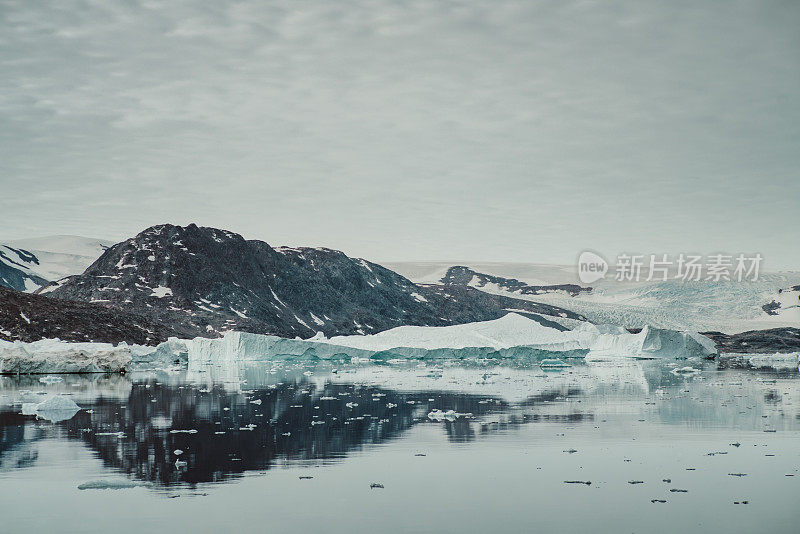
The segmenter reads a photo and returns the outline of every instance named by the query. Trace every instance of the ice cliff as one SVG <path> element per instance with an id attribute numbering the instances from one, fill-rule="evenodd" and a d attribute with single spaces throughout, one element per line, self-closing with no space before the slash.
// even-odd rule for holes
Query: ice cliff
<path id="1" fill-rule="evenodd" d="M 500 319 L 444 327 L 402 326 L 372 335 L 338 336 L 326 339 L 321 333 L 309 339 L 291 339 L 228 330 L 221 338 L 170 339 L 156 347 L 117 345 L 98 343 L 67 343 L 56 340 L 43 340 L 32 343 L 0 343 L 0 373 L 43 373 L 118 372 L 131 365 L 135 368 L 149 367 L 162 368 L 185 363 L 212 362 L 229 363 L 246 360 L 316 359 L 344 359 L 361 358 L 382 359 L 405 358 L 433 359 L 450 358 L 546 358 L 557 352 L 565 356 L 582 356 L 594 360 L 625 357 L 653 358 L 707 357 L 716 355 L 717 351 L 712 340 L 693 332 L 681 332 L 646 327 L 637 334 L 617 327 L 584 323 L 574 330 L 560 331 L 515 313 L 510 313 Z"/>
<path id="2" fill-rule="evenodd" d="M 393 357 L 423 358 L 479 356 L 513 357 L 521 352 L 514 349 L 525 348 L 526 352 L 537 351 L 543 355 L 554 352 L 580 354 L 592 359 L 603 359 L 616 357 L 650 358 L 673 357 L 707 357 L 716 355 L 717 351 L 711 340 L 697 333 L 646 328 L 638 333 L 630 333 L 623 329 L 611 326 L 584 324 L 573 330 L 563 331 L 548 327 L 518 314 L 510 313 L 499 319 L 453 326 L 434 327 L 403 326 L 372 335 L 337 336 L 328 339 L 319 334 L 309 340 L 289 339 L 238 332 L 228 332 L 221 338 L 210 339 L 198 338 L 184 342 L 189 362 L 200 361 L 279 359 L 286 357 L 313 357 L 324 359 L 339 357 L 378 358 L 387 354 Z"/>
<path id="3" fill-rule="evenodd" d="M 33 343 L 0 341 L 0 374 L 34 374 L 57 373 L 114 373 L 124 371 L 131 361 L 131 350 L 124 342 L 116 346 L 106 343 L 74 343 L 64 342 L 57 339 L 44 339 Z"/>

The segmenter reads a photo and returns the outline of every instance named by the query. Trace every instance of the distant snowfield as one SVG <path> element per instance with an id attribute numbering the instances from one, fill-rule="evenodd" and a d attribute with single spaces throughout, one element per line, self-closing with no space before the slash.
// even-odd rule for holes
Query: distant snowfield
<path id="1" fill-rule="evenodd" d="M 650 326 L 669 329 L 736 333 L 744 331 L 782 327 L 800 327 L 800 292 L 790 289 L 800 284 L 800 270 L 772 273 L 761 273 L 757 282 L 698 281 L 685 283 L 679 280 L 651 282 L 625 283 L 615 282 L 612 274 L 594 284 L 592 292 L 574 297 L 561 293 L 530 295 L 509 292 L 491 284 L 484 286 L 472 285 L 485 292 L 554 305 L 579 313 L 600 324 L 614 324 L 632 328 Z M 531 285 L 545 285 L 578 283 L 574 266 L 532 264 L 498 263 L 400 262 L 384 265 L 418 283 L 438 283 L 451 265 L 464 265 L 478 272 L 508 278 L 514 278 Z M 773 316 L 769 314 L 761 307 L 773 301 L 781 304 Z"/>
<path id="2" fill-rule="evenodd" d="M 36 275 L 49 281 L 54 281 L 72 275 L 81 273 L 93 263 L 102 254 L 105 249 L 114 244 L 113 241 L 69 235 L 57 235 L 44 237 L 4 241 L 0 246 L 4 246 L 24 250 L 33 254 L 39 262 L 20 262 L 24 265 L 12 265 L 21 269 L 25 272 Z M 36 290 L 37 286 L 26 287 L 26 291 Z"/>

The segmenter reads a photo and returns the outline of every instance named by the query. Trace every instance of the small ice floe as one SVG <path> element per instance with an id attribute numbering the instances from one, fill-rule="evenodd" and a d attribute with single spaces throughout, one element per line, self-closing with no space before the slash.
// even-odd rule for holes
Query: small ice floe
<path id="1" fill-rule="evenodd" d="M 260 399 L 257 399 L 250 401 L 250 403 L 256 405 L 260 405 L 262 404 L 262 400 Z"/>
<path id="2" fill-rule="evenodd" d="M 120 439 L 124 438 L 125 436 L 124 432 L 119 431 L 121 432 L 101 432 L 95 433 L 95 436 L 114 436 Z"/>
<path id="3" fill-rule="evenodd" d="M 170 430 L 170 434 L 176 434 L 180 433 L 195 434 L 199 431 L 195 429 L 172 429 L 174 430 Z"/>
<path id="4" fill-rule="evenodd" d="M 175 468 L 180 470 L 186 468 L 188 465 L 189 464 L 185 461 L 179 459 L 175 461 Z"/>
<path id="5" fill-rule="evenodd" d="M 371 483 L 370 486 L 371 489 L 384 489 L 384 485 L 380 483 Z"/>
<path id="6" fill-rule="evenodd" d="M 306 480 L 313 479 L 313 476 L 310 476 L 307 475 L 303 476 L 299 476 L 298 478 L 301 480 Z"/>
<path id="7" fill-rule="evenodd" d="M 59 411 L 64 410 L 68 411 L 75 410 L 80 410 L 80 407 L 72 400 L 64 396 L 57 395 L 49 397 L 38 405 L 38 411 L 51 410 Z"/>
<path id="8" fill-rule="evenodd" d="M 539 364 L 542 369 L 561 369 L 570 367 L 572 366 L 562 360 L 558 359 L 543 359 Z"/>
<path id="9" fill-rule="evenodd" d="M 133 488 L 145 485 L 141 483 L 123 479 L 100 479 L 98 480 L 88 481 L 81 484 L 76 488 L 79 490 L 115 490 Z"/>
<path id="10" fill-rule="evenodd" d="M 174 455 L 179 456 L 184 453 L 184 451 L 180 449 L 176 449 L 173 451 Z"/>
<path id="11" fill-rule="evenodd" d="M 678 376 L 692 376 L 700 373 L 700 370 L 689 366 L 686 367 L 678 368 L 671 370 L 671 374 Z"/>
<path id="12" fill-rule="evenodd" d="M 68 398 L 60 395 L 55 395 L 48 397 L 45 401 L 38 403 L 22 403 L 22 415 L 35 415 L 40 418 L 53 422 L 57 422 L 69 420 L 76 415 L 81 408 L 75 402 Z"/>
<path id="13" fill-rule="evenodd" d="M 49 375 L 44 377 L 39 378 L 39 382 L 41 383 L 48 384 L 52 384 L 56 383 L 63 382 L 63 378 L 61 377 Z"/>
<path id="14" fill-rule="evenodd" d="M 472 413 L 458 413 L 453 410 L 444 411 L 437 409 L 428 413 L 428 419 L 435 421 L 454 421 L 459 418 L 467 418 L 472 417 Z"/>
<path id="15" fill-rule="evenodd" d="M 569 454 L 573 454 L 579 452 L 575 449 L 571 449 L 573 448 L 565 450 L 561 451 Z"/>

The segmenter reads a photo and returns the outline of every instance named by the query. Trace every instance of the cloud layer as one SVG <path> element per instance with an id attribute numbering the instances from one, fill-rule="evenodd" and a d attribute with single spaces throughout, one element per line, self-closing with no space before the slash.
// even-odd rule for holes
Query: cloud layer
<path id="1" fill-rule="evenodd" d="M 326 245 L 378 260 L 443 259 L 571 262 L 580 250 L 658 252 L 761 252 L 772 267 L 800 267 L 800 251 L 795 245 L 800 217 L 800 4 L 758 1 L 724 2 L 461 1 L 161 2 L 62 1 L 50 5 L 6 0 L 0 16 L 0 238 L 66 233 L 122 238 L 154 223 L 171 222 L 220 226 L 276 244 Z"/>

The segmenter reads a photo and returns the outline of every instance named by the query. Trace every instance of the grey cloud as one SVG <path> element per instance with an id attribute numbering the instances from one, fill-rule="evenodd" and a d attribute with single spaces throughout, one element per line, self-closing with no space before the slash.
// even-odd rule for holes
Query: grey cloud
<path id="1" fill-rule="evenodd" d="M 800 36 L 796 30 L 800 7 L 793 3 L 495 1 L 318 2 L 61 2 L 51 5 L 6 1 L 0 15 L 0 176 L 0 229 L 6 238 L 67 232 L 119 239 L 158 222 L 190 222 L 221 226 L 275 243 L 322 244 L 378 260 L 451 258 L 517 261 L 570 261 L 587 246 L 604 252 L 761 251 L 773 266 L 800 266 L 800 254 L 795 247 L 800 180 L 797 157 L 800 134 Z"/>

